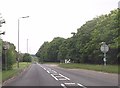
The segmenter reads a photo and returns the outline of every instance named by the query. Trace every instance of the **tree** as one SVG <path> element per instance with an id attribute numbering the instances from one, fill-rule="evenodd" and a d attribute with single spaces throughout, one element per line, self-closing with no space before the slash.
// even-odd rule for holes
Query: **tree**
<path id="1" fill-rule="evenodd" d="M 23 55 L 23 62 L 31 62 L 32 57 L 31 56 L 30 54 L 26 53 Z"/>
<path id="2" fill-rule="evenodd" d="M 5 70 L 5 64 L 7 64 L 7 68 L 8 70 L 11 69 L 12 69 L 12 65 L 16 62 L 17 53 L 15 49 L 17 48 L 14 46 L 15 45 L 9 42 L 3 41 L 3 46 L 6 42 L 9 46 L 9 48 L 8 49 L 4 49 L 4 46 L 3 48 L 2 52 L 3 50 L 2 55 L 2 69 Z M 5 57 L 6 57 L 6 58 L 5 59 Z M 7 63 L 6 62 L 7 60 Z"/>
<path id="3" fill-rule="evenodd" d="M 120 53 L 118 53 L 118 51 L 120 48 L 120 36 L 118 33 L 120 30 L 120 21 L 119 23 L 120 15 L 120 9 L 117 9 L 112 11 L 108 14 L 102 15 L 92 19 L 93 20 L 88 21 L 79 28 L 77 29 L 77 33 L 71 33 L 74 35 L 70 38 L 68 38 L 66 39 L 58 37 L 53 39 L 51 42 L 42 45 L 37 53 L 37 55 L 44 59 L 44 60 L 51 61 L 62 61 L 62 62 L 66 59 L 71 59 L 71 61 L 73 61 L 77 63 L 81 63 L 98 64 L 102 64 L 103 62 L 103 54 L 100 50 L 101 42 L 106 42 L 110 48 L 109 52 L 107 54 L 107 63 L 110 64 L 117 64 L 118 62 L 118 57 L 120 57 Z"/>

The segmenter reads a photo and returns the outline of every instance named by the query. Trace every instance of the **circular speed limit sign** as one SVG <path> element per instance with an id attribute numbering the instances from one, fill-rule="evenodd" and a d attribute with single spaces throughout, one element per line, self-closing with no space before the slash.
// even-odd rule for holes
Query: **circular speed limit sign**
<path id="1" fill-rule="evenodd" d="M 100 49 L 103 53 L 105 53 L 109 51 L 109 47 L 106 45 L 102 45 Z"/>

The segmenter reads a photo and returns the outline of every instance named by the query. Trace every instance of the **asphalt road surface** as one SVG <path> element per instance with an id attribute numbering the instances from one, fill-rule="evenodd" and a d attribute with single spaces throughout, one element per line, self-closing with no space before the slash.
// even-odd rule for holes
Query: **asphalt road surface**
<path id="1" fill-rule="evenodd" d="M 116 74 L 112 74 L 99 72 L 93 71 L 73 69 L 66 69 L 58 67 L 53 65 L 44 64 L 40 64 L 36 63 L 38 64 L 32 64 L 30 68 L 22 74 L 17 77 L 14 79 L 8 81 L 4 86 L 60 86 L 62 88 L 68 88 L 72 86 L 79 88 L 88 88 L 88 86 L 109 86 L 108 88 L 110 88 L 110 86 L 114 86 L 118 86 L 118 75 Z"/>

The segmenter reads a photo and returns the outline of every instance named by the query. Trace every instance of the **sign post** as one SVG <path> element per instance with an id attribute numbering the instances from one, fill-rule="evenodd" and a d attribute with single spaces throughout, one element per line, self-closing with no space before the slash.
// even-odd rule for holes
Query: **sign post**
<path id="1" fill-rule="evenodd" d="M 106 66 L 106 62 L 107 62 L 106 58 L 106 54 L 109 50 L 108 44 L 107 46 L 105 42 L 102 42 L 102 46 L 101 44 L 100 50 L 104 53 L 104 59 L 103 57 L 104 65 L 105 66 Z"/>

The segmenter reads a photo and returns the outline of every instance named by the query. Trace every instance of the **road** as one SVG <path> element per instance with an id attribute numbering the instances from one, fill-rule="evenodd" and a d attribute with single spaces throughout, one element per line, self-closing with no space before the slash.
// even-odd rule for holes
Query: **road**
<path id="1" fill-rule="evenodd" d="M 86 70 L 76 69 L 66 69 L 58 67 L 54 65 L 42 64 L 37 64 L 39 63 L 35 64 L 32 64 L 30 68 L 22 74 L 17 77 L 14 79 L 7 82 L 4 86 L 58 86 L 56 87 L 60 86 L 62 88 L 68 88 L 72 86 L 74 86 L 73 88 L 76 86 L 78 88 L 89 88 L 91 86 L 103 86 L 100 88 L 104 88 L 106 86 L 110 86 L 106 88 L 116 88 L 111 86 L 117 86 L 118 84 L 118 75 L 116 74 L 112 74 L 99 72 Z"/>

